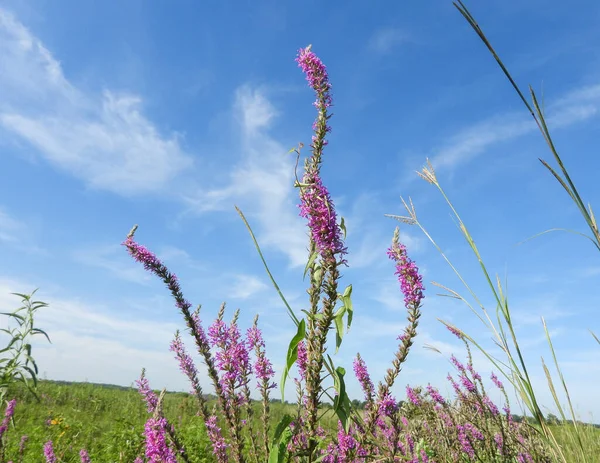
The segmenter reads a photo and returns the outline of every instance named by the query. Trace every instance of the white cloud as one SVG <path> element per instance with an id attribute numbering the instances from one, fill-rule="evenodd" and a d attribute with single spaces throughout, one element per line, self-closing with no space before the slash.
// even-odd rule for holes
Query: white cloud
<path id="1" fill-rule="evenodd" d="M 128 385 L 138 378 L 142 367 L 148 367 L 150 377 L 155 379 L 154 387 L 159 388 L 165 385 L 177 390 L 187 386 L 181 375 L 177 373 L 177 363 L 168 350 L 169 344 L 179 326 L 168 322 L 126 318 L 124 311 L 67 298 L 55 297 L 42 291 L 35 294 L 34 299 L 46 301 L 50 306 L 39 309 L 36 315 L 36 326 L 46 331 L 50 337 L 51 345 L 44 338 L 35 336 L 33 355 L 39 365 L 41 373 L 45 372 L 49 378 L 56 379 L 99 382 Z M 32 286 L 20 281 L 0 278 L 0 306 L 7 311 L 12 311 L 20 305 L 19 298 L 9 294 L 16 291 L 29 292 Z M 164 383 L 171 377 L 169 384 Z M 3 317 L 2 324 L 7 322 Z"/>
<path id="2" fill-rule="evenodd" d="M 3 242 L 14 243 L 19 241 L 19 234 L 25 229 L 25 225 L 20 221 L 12 217 L 0 207 L 0 242 L 5 241 Z"/>
<path id="3" fill-rule="evenodd" d="M 117 95 L 107 90 L 100 96 L 87 95 L 71 84 L 64 75 L 60 64 L 46 47 L 7 11 L 0 9 L 0 52 L 3 58 L 0 63 L 0 124 L 7 131 L 27 141 L 36 148 L 41 156 L 56 167 L 84 181 L 88 186 L 127 195 L 164 190 L 182 171 L 192 165 L 192 158 L 181 148 L 178 135 L 162 136 L 156 126 L 143 115 L 139 96 Z"/>
<path id="4" fill-rule="evenodd" d="M 393 28 L 381 28 L 375 31 L 368 43 L 368 48 L 372 51 L 379 54 L 385 54 L 389 53 L 398 46 L 410 41 L 410 36 L 407 32 L 397 28 Z"/>
<path id="5" fill-rule="evenodd" d="M 485 150 L 496 144 L 514 139 L 538 130 L 533 120 L 527 116 L 525 110 L 520 112 L 497 116 L 467 128 L 457 134 L 436 150 L 432 160 L 434 167 L 439 168 L 451 168 L 482 154 Z M 553 103 L 549 105 L 545 113 L 550 131 L 567 127 L 595 116 L 600 108 L 600 84 L 575 89 Z"/>
<path id="6" fill-rule="evenodd" d="M 109 245 L 75 250 L 72 257 L 79 263 L 106 270 L 119 279 L 140 284 L 146 284 L 151 280 L 151 276 L 139 266 L 132 263 L 131 259 L 127 259 L 126 253 L 122 246 L 118 245 Z"/>
<path id="7" fill-rule="evenodd" d="M 240 206 L 257 235 L 261 247 L 270 247 L 279 251 L 288 256 L 292 266 L 297 267 L 304 265 L 306 261 L 308 240 L 301 220 L 296 213 L 295 200 L 296 191 L 293 187 L 293 179 L 294 159 L 282 145 L 268 134 L 268 129 L 277 113 L 262 91 L 244 85 L 237 90 L 235 103 L 236 117 L 240 124 L 241 140 L 241 158 L 237 164 L 232 167 L 228 182 L 220 188 L 200 189 L 195 194 L 184 197 L 193 212 L 200 213 L 214 211 L 231 210 L 234 204 Z"/>
<path id="8" fill-rule="evenodd" d="M 235 275 L 234 280 L 236 281 L 229 287 L 228 296 L 235 299 L 247 299 L 267 289 L 267 285 L 260 279 L 252 275 Z"/>

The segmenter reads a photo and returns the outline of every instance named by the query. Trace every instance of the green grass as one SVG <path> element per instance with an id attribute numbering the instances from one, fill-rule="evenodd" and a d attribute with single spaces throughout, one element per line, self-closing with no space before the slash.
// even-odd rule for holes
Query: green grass
<path id="1" fill-rule="evenodd" d="M 41 401 L 37 402 L 20 384 L 10 390 L 9 396 L 18 399 L 14 422 L 7 432 L 7 461 L 12 458 L 17 461 L 18 446 L 22 435 L 29 436 L 24 462 L 43 462 L 43 444 L 52 438 L 60 462 L 79 462 L 79 449 L 86 448 L 94 462 L 132 462 L 143 450 L 143 428 L 148 415 L 145 404 L 136 389 L 85 383 L 65 383 L 49 381 L 40 381 L 38 391 Z M 195 462 L 213 462 L 212 449 L 206 435 L 201 418 L 196 415 L 197 408 L 195 399 L 186 393 L 166 393 L 164 400 L 165 416 L 178 428 L 191 460 Z M 575 440 L 572 424 L 550 426 L 562 448 L 567 461 L 579 461 L 579 444 Z M 580 425 L 579 430 L 588 456 L 600 455 L 600 428 L 589 425 Z M 296 405 L 271 403 L 271 421 L 275 425 L 285 413 L 295 415 Z M 323 426 L 330 429 L 336 425 L 331 413 L 327 413 L 322 420 Z"/>
<path id="2" fill-rule="evenodd" d="M 72 383 L 48 381 L 40 381 L 37 392 L 40 398 L 40 403 L 20 384 L 12 386 L 7 397 L 17 399 L 13 425 L 7 432 L 7 461 L 12 458 L 17 461 L 18 446 L 22 435 L 28 435 L 24 462 L 43 462 L 43 443 L 53 439 L 56 453 L 61 462 L 79 462 L 79 452 L 81 448 L 86 448 L 94 462 L 131 462 L 143 452 L 143 437 L 144 425 L 149 416 L 145 403 L 136 389 L 86 383 Z M 177 429 L 193 462 L 212 462 L 212 448 L 205 432 L 202 419 L 196 415 L 198 409 L 196 399 L 187 393 L 166 393 L 163 404 L 165 416 Z M 285 414 L 295 415 L 297 406 L 275 402 L 271 404 L 272 430 Z M 322 421 L 322 425 L 330 429 L 335 429 L 336 423 L 332 412 L 327 412 Z M 261 403 L 256 403 L 256 417 L 260 416 Z M 215 403 L 215 399 L 209 399 L 209 410 Z"/>

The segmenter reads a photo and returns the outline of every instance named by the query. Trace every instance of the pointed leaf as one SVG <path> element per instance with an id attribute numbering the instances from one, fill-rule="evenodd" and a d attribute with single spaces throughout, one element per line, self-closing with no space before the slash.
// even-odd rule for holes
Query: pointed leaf
<path id="1" fill-rule="evenodd" d="M 306 334 L 305 321 L 303 318 L 298 325 L 297 331 L 295 335 L 292 339 L 289 346 L 287 354 L 286 363 L 283 373 L 282 378 L 281 384 L 282 402 L 284 399 L 285 385 L 289 371 L 297 359 L 298 354 L 297 349 L 298 344 L 304 339 Z"/>
<path id="2" fill-rule="evenodd" d="M 342 229 L 344 239 L 346 239 L 347 233 L 346 224 L 345 226 L 345 221 L 344 217 L 341 217 L 340 226 L 341 231 Z"/>
<path id="3" fill-rule="evenodd" d="M 319 254 L 316 250 L 315 252 L 313 252 L 311 256 L 310 256 L 304 271 L 303 278 L 303 280 L 306 276 L 307 271 L 308 273 L 309 268 L 311 268 Z"/>

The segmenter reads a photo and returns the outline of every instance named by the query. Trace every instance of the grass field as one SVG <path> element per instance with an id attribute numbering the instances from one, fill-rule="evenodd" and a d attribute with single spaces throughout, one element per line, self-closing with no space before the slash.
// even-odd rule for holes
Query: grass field
<path id="1" fill-rule="evenodd" d="M 146 406 L 136 389 L 85 383 L 65 383 L 49 381 L 40 381 L 38 391 L 40 398 L 39 402 L 22 388 L 16 385 L 10 392 L 18 401 L 15 413 L 14 427 L 8 427 L 7 461 L 12 458 L 17 461 L 19 443 L 23 434 L 28 436 L 23 462 L 43 462 L 43 444 L 49 440 L 53 440 L 57 456 L 61 462 L 79 462 L 79 452 L 82 447 L 87 449 L 93 462 L 131 462 L 143 452 L 144 438 L 144 424 L 148 417 Z M 182 436 L 192 462 L 214 462 L 211 447 L 201 418 L 197 416 L 197 404 L 193 397 L 185 393 L 166 393 L 164 400 L 164 413 L 182 431 Z M 570 425 L 554 425 L 553 430 L 563 448 L 568 461 L 577 461 L 577 444 L 574 440 Z M 600 428 L 584 425 L 582 434 L 590 455 L 600 455 Z M 285 413 L 294 414 L 297 406 L 272 402 L 272 422 L 276 424 Z M 333 428 L 334 422 L 327 414 L 322 421 L 325 426 Z"/>

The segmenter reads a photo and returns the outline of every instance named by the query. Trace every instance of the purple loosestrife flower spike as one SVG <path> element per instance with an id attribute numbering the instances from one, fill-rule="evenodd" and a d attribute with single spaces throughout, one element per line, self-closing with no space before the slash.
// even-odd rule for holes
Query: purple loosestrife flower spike
<path id="1" fill-rule="evenodd" d="M 416 265 L 407 255 L 406 247 L 399 241 L 399 230 L 396 229 L 392 245 L 387 252 L 389 257 L 396 262 L 396 271 L 395 273 L 398 277 L 401 285 L 401 289 L 404 295 L 404 300 L 406 307 L 419 307 L 423 298 L 423 288 L 422 278 Z"/>
<path id="2" fill-rule="evenodd" d="M 311 46 L 299 50 L 296 60 L 299 66 L 306 75 L 306 79 L 317 95 L 317 100 L 314 105 L 321 109 L 326 109 L 332 105 L 331 90 L 331 86 L 325 65 L 311 50 Z"/>
<path id="3" fill-rule="evenodd" d="M 222 373 L 220 383 L 224 393 L 234 406 L 244 400 L 242 396 L 236 396 L 236 392 L 245 382 L 245 376 L 251 369 L 248 351 L 245 344 L 242 339 L 237 325 L 232 323 L 228 326 L 222 319 L 218 319 L 208 328 L 208 337 L 213 347 L 218 348 L 215 357 L 215 362 L 217 367 Z"/>
<path id="4" fill-rule="evenodd" d="M 220 427 L 218 427 L 215 415 L 211 415 L 205 424 L 207 429 L 207 433 L 213 447 L 213 451 L 218 463 L 227 463 L 228 461 L 227 448 L 228 446 L 222 436 Z"/>
<path id="5" fill-rule="evenodd" d="M 53 444 L 51 440 L 44 444 L 43 450 L 46 461 L 46 463 L 56 463 L 57 459 L 54 453 Z"/>
<path id="6" fill-rule="evenodd" d="M 165 418 L 155 418 L 153 417 L 148 419 L 145 425 L 146 450 L 145 454 L 149 463 L 177 463 L 176 457 L 172 449 L 168 446 L 166 438 L 168 424 Z"/>
<path id="7" fill-rule="evenodd" d="M 0 439 L 4 433 L 5 433 L 7 429 L 11 419 L 14 413 L 14 409 L 16 404 L 16 400 L 14 399 L 10 401 L 9 401 L 6 408 L 4 418 L 0 426 Z"/>
<path id="8" fill-rule="evenodd" d="M 300 198 L 301 198 L 300 211 L 300 216 L 308 220 L 308 226 L 311 233 L 311 237 L 315 244 L 317 249 L 323 258 L 326 260 L 328 253 L 344 255 L 348 252 L 344 245 L 341 235 L 341 229 L 337 221 L 337 215 L 334 206 L 327 188 L 323 184 L 319 172 L 312 172 L 308 170 L 304 173 L 303 181 L 304 185 L 301 189 Z"/>
<path id="9" fill-rule="evenodd" d="M 270 360 L 266 357 L 265 346 L 261 331 L 256 324 L 247 330 L 247 334 L 246 336 L 249 350 L 254 350 L 256 358 L 254 365 L 254 372 L 258 382 L 256 387 L 260 389 L 265 384 L 269 390 L 276 387 L 276 383 L 272 382 L 275 373 Z"/>
<path id="10" fill-rule="evenodd" d="M 175 299 L 176 305 L 185 315 L 189 315 L 189 310 L 192 306 L 183 296 L 177 276 L 171 273 L 163 263 L 159 260 L 157 256 L 145 247 L 137 243 L 133 238 L 134 228 L 126 240 L 122 243 L 127 249 L 132 258 L 143 265 L 146 270 L 154 274 L 163 280 Z"/>
<path id="11" fill-rule="evenodd" d="M 354 373 L 362 388 L 367 402 L 370 403 L 372 402 L 374 393 L 374 386 L 369 374 L 367 368 L 366 364 L 360 355 L 361 354 L 357 354 L 353 364 Z"/>
<path id="12" fill-rule="evenodd" d="M 147 406 L 148 413 L 154 413 L 157 407 L 158 401 L 158 397 L 150 387 L 149 382 L 145 376 L 145 371 L 143 369 L 139 380 L 136 380 L 136 384 L 138 385 L 138 390 L 146 402 Z"/>
<path id="13" fill-rule="evenodd" d="M 90 463 L 91 461 L 88 453 L 86 449 L 81 449 L 80 452 L 80 459 L 81 463 Z"/>

